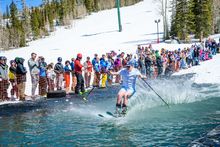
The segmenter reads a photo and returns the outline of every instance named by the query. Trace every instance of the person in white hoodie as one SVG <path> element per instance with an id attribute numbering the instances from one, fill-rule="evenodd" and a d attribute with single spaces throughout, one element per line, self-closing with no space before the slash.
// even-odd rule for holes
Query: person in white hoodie
<path id="1" fill-rule="evenodd" d="M 39 74 L 40 70 L 39 67 L 39 63 L 38 61 L 39 59 L 36 60 L 37 55 L 36 53 L 32 53 L 31 56 L 32 57 L 28 60 L 28 64 L 30 72 L 32 85 L 32 94 L 31 92 L 32 96 L 30 97 L 34 98 L 36 97 L 35 93 L 38 85 L 39 83 Z"/>

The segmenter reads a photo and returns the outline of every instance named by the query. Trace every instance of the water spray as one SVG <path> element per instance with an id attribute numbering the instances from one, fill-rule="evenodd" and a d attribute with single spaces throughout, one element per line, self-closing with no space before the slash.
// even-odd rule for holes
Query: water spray
<path id="1" fill-rule="evenodd" d="M 170 108 L 169 104 L 155 91 L 147 81 L 145 81 L 142 77 L 142 81 L 155 93 L 168 107 L 169 108 Z"/>

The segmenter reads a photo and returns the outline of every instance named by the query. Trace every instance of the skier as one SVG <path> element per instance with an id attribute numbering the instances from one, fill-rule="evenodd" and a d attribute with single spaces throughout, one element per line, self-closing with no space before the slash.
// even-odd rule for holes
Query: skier
<path id="1" fill-rule="evenodd" d="M 140 72 L 138 69 L 134 68 L 134 63 L 131 61 L 129 61 L 126 66 L 126 67 L 121 70 L 117 72 L 109 72 L 113 75 L 118 75 L 122 76 L 122 86 L 119 92 L 118 93 L 116 105 L 116 115 L 121 115 L 119 114 L 125 115 L 127 112 L 128 98 L 132 96 L 135 92 L 135 88 L 136 82 L 137 77 L 141 78 L 145 78 Z M 123 105 L 122 103 L 122 99 L 124 98 Z M 120 112 L 121 107 L 122 107 L 122 111 Z"/>

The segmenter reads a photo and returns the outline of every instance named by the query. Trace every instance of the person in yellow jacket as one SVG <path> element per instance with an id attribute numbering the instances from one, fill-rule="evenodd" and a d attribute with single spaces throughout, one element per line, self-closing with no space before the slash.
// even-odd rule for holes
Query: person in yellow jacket
<path id="1" fill-rule="evenodd" d="M 15 96 L 16 94 L 16 98 L 18 98 L 18 90 L 17 85 L 16 70 L 16 64 L 14 60 L 11 60 L 10 62 L 9 75 L 9 79 L 11 86 L 12 87 L 10 93 L 11 91 L 11 100 L 15 100 L 14 94 Z"/>

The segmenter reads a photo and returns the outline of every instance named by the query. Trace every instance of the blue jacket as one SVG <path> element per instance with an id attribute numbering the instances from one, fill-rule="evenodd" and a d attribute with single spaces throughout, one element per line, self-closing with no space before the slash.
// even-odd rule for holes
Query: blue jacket
<path id="1" fill-rule="evenodd" d="M 42 62 L 38 65 L 40 65 L 40 71 L 39 76 L 42 77 L 46 77 L 46 71 L 47 63 L 46 62 Z"/>
<path id="2" fill-rule="evenodd" d="M 66 65 L 64 68 L 64 72 L 71 72 L 72 68 L 70 70 L 71 65 L 70 67 Z"/>
<path id="3" fill-rule="evenodd" d="M 105 69 L 109 70 L 112 70 L 113 69 L 113 65 L 111 61 L 107 60 L 109 61 L 105 61 L 107 62 L 107 68 Z"/>
<path id="4" fill-rule="evenodd" d="M 71 61 L 70 66 L 72 71 L 74 71 L 75 66 L 73 61 L 72 63 Z"/>
<path id="5" fill-rule="evenodd" d="M 93 66 L 95 72 L 100 72 L 100 64 L 97 62 L 95 62 Z"/>
<path id="6" fill-rule="evenodd" d="M 106 60 L 102 58 L 100 60 L 100 64 L 101 68 L 105 68 L 106 69 L 107 68 L 107 64 L 108 64 Z"/>

